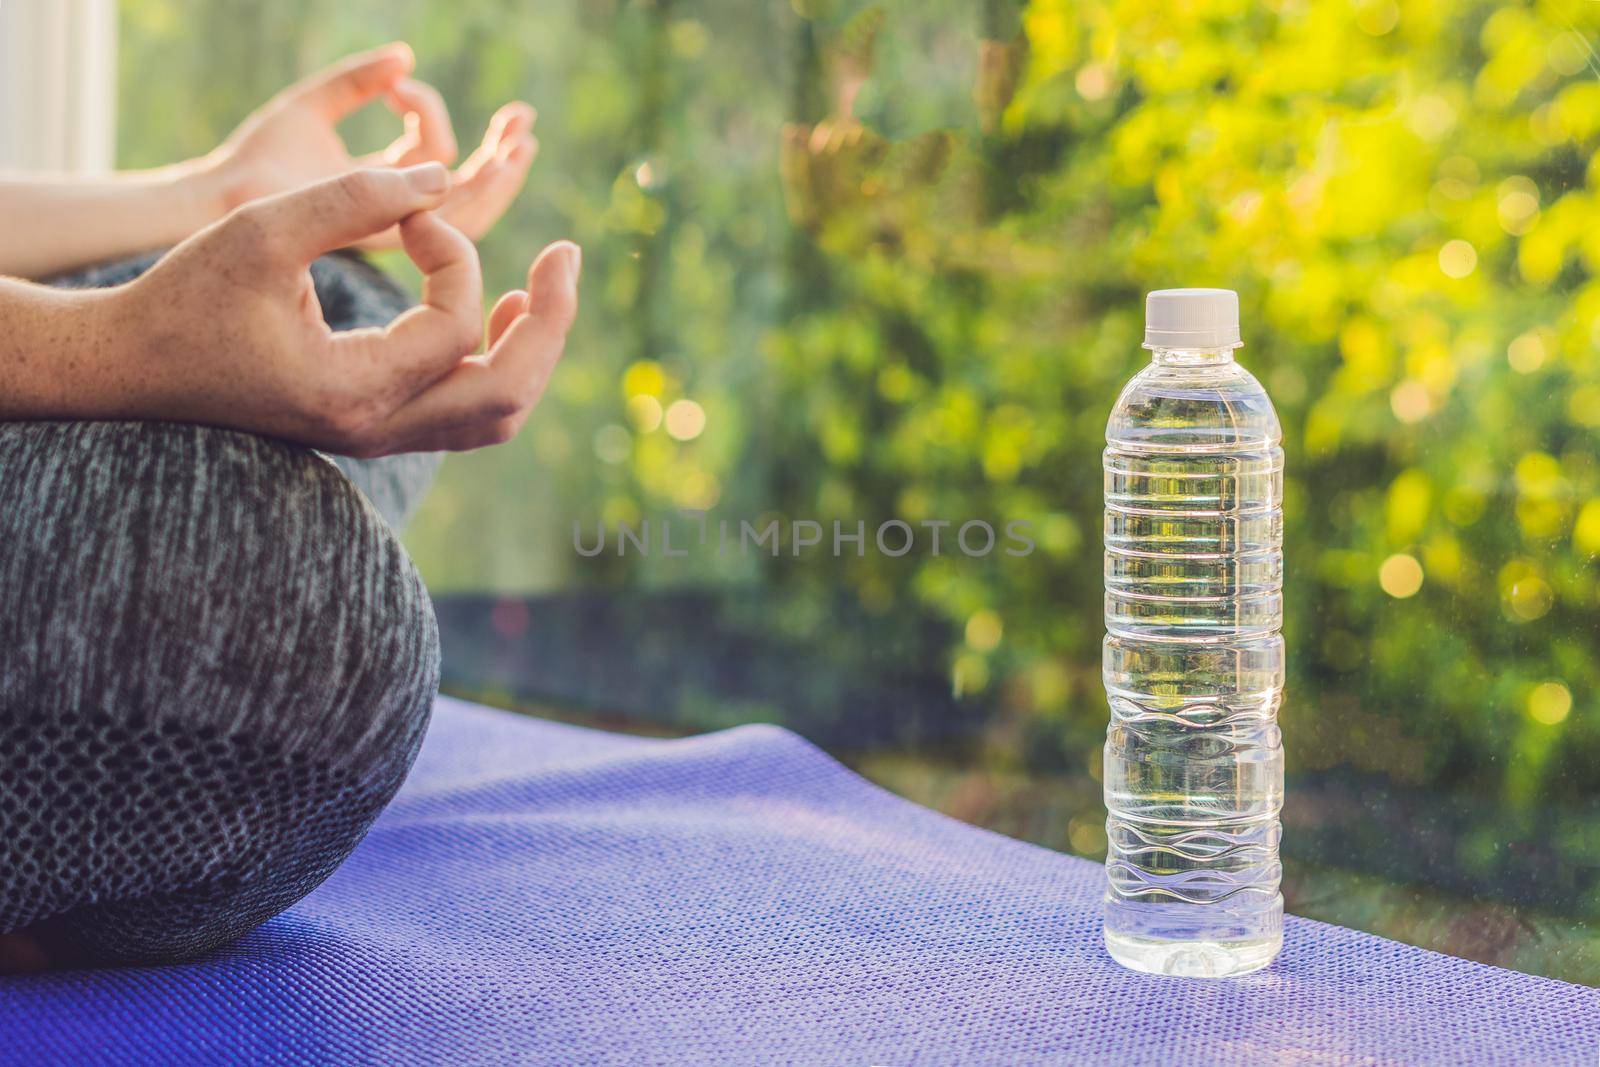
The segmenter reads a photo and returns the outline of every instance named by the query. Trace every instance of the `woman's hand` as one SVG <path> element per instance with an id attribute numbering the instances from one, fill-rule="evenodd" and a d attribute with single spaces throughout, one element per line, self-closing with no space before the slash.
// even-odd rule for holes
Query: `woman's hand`
<path id="1" fill-rule="evenodd" d="M 425 162 L 452 163 L 457 151 L 447 111 L 437 91 L 408 77 L 414 59 L 406 45 L 394 45 L 351 58 L 282 92 L 248 118 L 223 145 L 205 157 L 149 171 L 98 176 L 0 176 L 0 274 L 37 278 L 96 261 L 175 244 L 242 204 L 364 167 L 403 167 Z M 440 217 L 476 241 L 500 218 L 521 188 L 536 151 L 533 108 L 516 101 L 496 112 L 482 143 L 453 174 L 450 190 L 438 207 Z M 381 96 L 404 118 L 405 132 L 383 152 L 353 159 L 336 130 L 338 120 Z M 400 232 L 391 228 L 363 239 L 365 247 L 398 247 Z"/>
<path id="2" fill-rule="evenodd" d="M 223 212 L 255 199 L 293 189 L 361 167 L 405 167 L 427 162 L 454 163 L 458 151 L 446 105 L 435 89 L 409 77 L 415 58 L 407 45 L 396 44 L 351 57 L 280 92 L 250 116 L 201 165 Z M 497 110 L 481 143 L 454 173 L 451 188 L 437 210 L 441 218 L 473 240 L 482 237 L 505 211 L 522 186 L 538 146 L 531 132 L 536 114 L 529 104 L 514 101 Z M 339 120 L 379 98 L 404 119 L 404 132 L 383 151 L 359 158 L 352 157 L 336 129 Z M 365 247 L 394 247 L 402 243 L 399 231 L 391 229 L 362 240 Z"/>
<path id="3" fill-rule="evenodd" d="M 441 218 L 452 188 L 448 170 L 433 162 L 413 167 L 359 170 L 289 193 L 255 200 L 184 242 L 142 277 L 118 289 L 69 295 L 93 317 L 93 365 L 78 379 L 94 389 L 53 398 L 54 414 L 198 422 L 278 436 L 336 453 L 363 457 L 410 451 L 470 449 L 502 442 L 515 435 L 542 394 L 575 316 L 581 255 L 576 245 L 560 241 L 544 249 L 531 268 L 527 288 L 502 295 L 490 317 L 487 353 L 477 354 L 484 334 L 480 269 L 472 242 Z M 307 266 L 316 256 L 392 228 L 424 276 L 423 302 L 385 327 L 333 333 L 324 322 Z"/>

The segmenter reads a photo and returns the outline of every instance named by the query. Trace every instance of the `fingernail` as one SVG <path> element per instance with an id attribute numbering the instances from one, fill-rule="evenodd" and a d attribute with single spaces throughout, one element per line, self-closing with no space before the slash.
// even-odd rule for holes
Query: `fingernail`
<path id="1" fill-rule="evenodd" d="M 409 44 L 403 41 L 396 41 L 384 46 L 381 50 L 401 58 L 408 70 L 414 66 L 415 60 L 414 53 Z"/>
<path id="2" fill-rule="evenodd" d="M 415 191 L 427 195 L 435 195 L 446 192 L 450 185 L 450 176 L 448 170 L 439 162 L 429 162 L 403 169 L 402 173 Z"/>
<path id="3" fill-rule="evenodd" d="M 577 244 L 568 244 L 564 250 L 564 259 L 570 283 L 575 288 L 581 274 L 582 262 L 582 250 Z"/>

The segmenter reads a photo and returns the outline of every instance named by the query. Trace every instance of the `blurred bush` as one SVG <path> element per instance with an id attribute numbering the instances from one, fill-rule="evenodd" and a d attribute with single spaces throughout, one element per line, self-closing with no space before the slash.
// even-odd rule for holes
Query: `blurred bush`
<path id="1" fill-rule="evenodd" d="M 823 37 L 841 42 L 826 114 L 785 132 L 783 166 L 791 221 L 819 251 L 801 308 L 769 339 L 788 463 L 799 472 L 785 507 L 842 516 L 1029 516 L 1041 530 L 1041 553 L 1024 562 L 981 567 L 961 559 L 864 560 L 850 577 L 866 597 L 902 587 L 956 619 L 997 618 L 1005 637 L 954 652 L 956 676 L 995 687 L 1029 758 L 1071 760 L 1098 735 L 1098 452 L 1107 404 L 1137 365 L 1142 291 L 1172 285 L 1224 285 L 1241 291 L 1247 346 L 1241 356 L 1272 391 L 1286 424 L 1288 603 L 1293 680 L 1284 722 L 1296 771 L 1347 766 L 1409 784 L 1464 786 L 1518 808 L 1595 792 L 1600 475 L 1595 433 L 1600 424 L 1600 203 L 1596 197 L 1600 104 L 1594 4 L 1034 0 L 1013 33 L 1002 6 L 972 51 L 973 102 L 963 128 L 894 136 L 856 98 L 861 18 L 841 11 Z M 891 13 L 876 38 L 895 36 Z"/>
<path id="2" fill-rule="evenodd" d="M 992 703 L 996 760 L 1080 767 L 1104 730 L 1100 684 L 1099 452 L 1105 412 L 1137 365 L 1143 291 L 1170 285 L 1223 285 L 1241 291 L 1249 365 L 1273 394 L 1286 426 L 1291 696 L 1284 717 L 1294 771 L 1346 768 L 1407 784 L 1470 790 L 1516 811 L 1593 794 L 1600 785 L 1600 455 L 1600 199 L 1600 64 L 1593 49 L 1600 4 L 1420 0 L 792 0 L 580 0 L 534 7 L 516 0 L 243 3 L 239 0 L 123 0 L 122 156 L 136 165 L 204 151 L 273 87 L 344 52 L 403 36 L 452 103 L 464 144 L 501 100 L 520 95 L 539 106 L 542 154 L 527 194 L 482 249 L 491 289 L 514 286 L 539 243 L 571 235 L 587 247 L 584 320 L 546 407 L 515 446 L 454 462 L 410 541 L 434 588 L 513 591 L 593 582 L 626 587 L 718 581 L 847 590 L 869 612 L 928 612 L 958 633 L 941 666 L 957 691 Z M 617 522 L 682 508 L 842 520 L 1031 519 L 1040 550 L 1027 559 L 908 556 L 576 560 L 570 520 Z M 356 141 L 383 143 L 380 115 L 352 123 Z"/>

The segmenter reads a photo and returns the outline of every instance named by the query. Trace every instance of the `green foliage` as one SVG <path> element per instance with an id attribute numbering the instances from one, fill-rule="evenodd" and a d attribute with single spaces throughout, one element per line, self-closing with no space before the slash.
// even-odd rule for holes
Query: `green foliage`
<path id="1" fill-rule="evenodd" d="M 993 612 L 1005 630 L 999 646 L 955 651 L 956 674 L 994 686 L 1034 757 L 1086 747 L 1098 726 L 1098 453 L 1104 410 L 1136 365 L 1141 292 L 1170 285 L 1223 285 L 1242 292 L 1249 364 L 1273 392 L 1286 424 L 1291 696 L 1284 720 L 1297 770 L 1346 765 L 1404 782 L 1489 788 L 1516 806 L 1595 788 L 1597 555 L 1599 548 L 1600 304 L 1596 136 L 1600 129 L 1600 67 L 1585 41 L 1600 20 L 1586 4 L 1275 3 L 1034 0 L 1018 41 L 975 41 L 977 114 L 958 130 L 885 137 L 879 116 L 847 106 L 786 139 L 790 215 L 825 253 L 819 299 L 776 333 L 772 362 L 790 404 L 785 451 L 815 470 L 785 506 L 848 515 L 1026 516 L 1063 535 L 1018 568 L 935 561 L 874 561 L 854 579 L 865 595 L 900 586 L 958 621 Z"/>
<path id="2" fill-rule="evenodd" d="M 916 0 L 801 2 L 642 0 L 283 3 L 123 0 L 122 156 L 134 165 L 203 152 L 270 89 L 347 51 L 405 37 L 451 102 L 465 142 L 501 100 L 520 95 L 539 107 L 542 153 L 527 193 L 482 248 L 491 290 L 513 286 L 542 242 L 570 235 L 586 246 L 583 321 L 547 404 L 515 446 L 455 461 L 410 542 L 435 588 L 529 589 L 578 582 L 762 581 L 850 590 L 870 611 L 933 611 L 968 637 L 948 654 L 953 686 L 993 700 L 996 736 L 1026 762 L 1078 764 L 1104 728 L 1100 679 L 1100 435 L 1118 386 L 1137 369 L 1142 292 L 1170 285 L 1225 285 L 1241 291 L 1249 365 L 1273 393 L 1286 427 L 1290 697 L 1284 717 L 1293 770 L 1348 766 L 1405 782 L 1472 788 L 1517 806 L 1573 797 L 1599 787 L 1600 356 L 1600 62 L 1593 51 L 1600 6 L 1580 1 L 1276 0 Z M 660 514 L 704 506 L 738 520 L 771 511 L 823 520 L 1032 519 L 1040 550 L 1025 560 L 924 555 L 772 561 L 609 559 L 575 569 L 569 524 Z M 351 124 L 364 146 L 382 143 L 385 123 L 375 114 Z"/>

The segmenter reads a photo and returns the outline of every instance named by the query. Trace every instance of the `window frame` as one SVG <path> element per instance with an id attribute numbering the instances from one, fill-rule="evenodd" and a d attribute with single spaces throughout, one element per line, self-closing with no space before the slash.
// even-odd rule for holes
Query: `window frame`
<path id="1" fill-rule="evenodd" d="M 117 21 L 116 0 L 0 0 L 0 165 L 4 169 L 90 174 L 111 171 L 115 161 Z"/>

